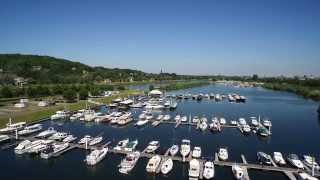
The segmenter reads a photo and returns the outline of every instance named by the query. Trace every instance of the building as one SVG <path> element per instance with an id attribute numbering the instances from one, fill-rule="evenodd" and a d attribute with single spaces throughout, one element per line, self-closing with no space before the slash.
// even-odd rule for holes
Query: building
<path id="1" fill-rule="evenodd" d="M 18 78 L 14 78 L 15 84 L 16 86 L 21 88 L 25 85 L 27 84 L 27 80 L 21 77 L 16 77 Z"/>
<path id="2" fill-rule="evenodd" d="M 155 89 L 156 90 L 153 90 L 149 92 L 149 96 L 153 98 L 157 98 L 162 97 L 163 93 L 159 90 Z"/>

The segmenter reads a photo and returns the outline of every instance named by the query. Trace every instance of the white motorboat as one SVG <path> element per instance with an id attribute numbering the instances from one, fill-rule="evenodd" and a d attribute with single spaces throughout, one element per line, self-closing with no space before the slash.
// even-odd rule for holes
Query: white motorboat
<path id="1" fill-rule="evenodd" d="M 220 118 L 220 123 L 221 125 L 225 125 L 226 123 L 226 119 L 224 118 Z"/>
<path id="2" fill-rule="evenodd" d="M 234 175 L 234 177 L 238 180 L 242 180 L 244 175 L 243 169 L 239 166 L 235 164 L 235 165 L 232 166 L 232 171 Z"/>
<path id="3" fill-rule="evenodd" d="M 119 126 L 128 124 L 133 121 L 133 118 L 121 118 L 117 123 L 119 124 L 117 125 L 121 125 Z"/>
<path id="4" fill-rule="evenodd" d="M 195 158 L 200 158 L 201 156 L 201 147 L 195 146 L 192 152 L 192 157 Z"/>
<path id="5" fill-rule="evenodd" d="M 62 141 L 64 139 L 68 136 L 68 134 L 63 132 L 58 132 L 54 134 L 47 139 L 51 140 Z"/>
<path id="6" fill-rule="evenodd" d="M 181 116 L 181 122 L 187 122 L 188 121 L 187 116 L 183 116 L 182 118 Z"/>
<path id="7" fill-rule="evenodd" d="M 157 116 L 156 120 L 161 121 L 164 117 L 165 116 L 161 114 Z"/>
<path id="8" fill-rule="evenodd" d="M 40 144 L 30 147 L 27 152 L 30 154 L 38 154 L 45 150 L 46 148 L 47 150 L 48 145 L 49 145 L 54 141 L 52 140 L 40 140 Z"/>
<path id="9" fill-rule="evenodd" d="M 117 143 L 116 147 L 114 147 L 114 150 L 118 150 L 119 151 L 124 149 L 129 142 L 129 141 L 128 137 L 127 139 L 122 140 Z"/>
<path id="10" fill-rule="evenodd" d="M 129 141 L 131 142 L 127 143 L 124 149 L 126 151 L 128 151 L 133 152 L 138 144 L 138 140 L 133 140 L 135 141 Z"/>
<path id="11" fill-rule="evenodd" d="M 179 150 L 179 146 L 178 145 L 174 145 L 171 147 L 170 148 L 169 152 L 171 156 L 175 156 L 178 152 Z"/>
<path id="12" fill-rule="evenodd" d="M 149 110 L 154 109 L 162 109 L 165 107 L 163 105 L 155 103 L 149 103 L 144 107 L 147 109 L 151 109 Z"/>
<path id="13" fill-rule="evenodd" d="M 94 110 L 88 109 L 84 111 L 84 121 L 93 121 L 95 119 L 96 115 Z"/>
<path id="14" fill-rule="evenodd" d="M 79 140 L 78 144 L 83 144 L 88 143 L 93 139 L 90 135 L 86 135 L 81 139 Z"/>
<path id="15" fill-rule="evenodd" d="M 4 128 L 0 129 L 0 134 L 12 133 L 16 131 L 17 129 L 18 131 L 24 128 L 26 124 L 26 122 L 11 123 L 11 118 L 9 122 L 6 126 L 6 128 Z"/>
<path id="16" fill-rule="evenodd" d="M 40 124 L 36 124 L 34 125 L 28 126 L 26 127 L 22 130 L 18 132 L 18 135 L 22 136 L 27 135 L 28 135 L 38 132 L 42 130 L 42 125 Z"/>
<path id="17" fill-rule="evenodd" d="M 239 118 L 239 122 L 240 126 L 248 125 L 247 124 L 247 123 L 245 119 L 243 118 Z"/>
<path id="18" fill-rule="evenodd" d="M 180 121 L 181 120 L 181 116 L 180 115 L 176 115 L 174 119 L 176 122 Z"/>
<path id="19" fill-rule="evenodd" d="M 131 153 L 127 154 L 127 155 L 121 162 L 119 166 L 120 168 L 119 167 L 119 172 L 123 174 L 128 174 L 135 166 L 137 162 L 140 157 L 140 152 L 135 152 Z"/>
<path id="20" fill-rule="evenodd" d="M 286 161 L 285 161 L 281 152 L 274 152 L 273 155 L 274 162 L 278 164 L 278 165 L 282 165 L 282 166 L 286 164 Z"/>
<path id="21" fill-rule="evenodd" d="M 270 120 L 263 120 L 263 125 L 268 128 L 272 126 L 272 124 Z"/>
<path id="22" fill-rule="evenodd" d="M 143 113 L 139 115 L 139 119 L 142 120 L 146 119 L 146 113 Z"/>
<path id="23" fill-rule="evenodd" d="M 318 180 L 318 178 L 312 176 L 307 173 L 303 172 L 302 173 L 298 173 L 298 180 Z"/>
<path id="24" fill-rule="evenodd" d="M 68 135 L 66 138 L 64 138 L 62 142 L 66 142 L 70 143 L 75 141 L 75 140 L 78 138 L 72 135 Z"/>
<path id="25" fill-rule="evenodd" d="M 311 169 L 314 168 L 314 170 L 315 170 L 319 171 L 320 169 L 319 165 L 316 161 L 314 157 L 308 155 L 304 155 L 303 158 L 304 158 L 303 161 L 304 164 Z"/>
<path id="26" fill-rule="evenodd" d="M 288 155 L 287 159 L 290 164 L 295 167 L 300 169 L 304 169 L 304 165 L 297 155 L 295 154 L 292 154 Z"/>
<path id="27" fill-rule="evenodd" d="M 251 117 L 251 124 L 256 127 L 259 126 L 259 123 L 257 119 L 255 118 L 257 117 Z"/>
<path id="28" fill-rule="evenodd" d="M 192 159 L 189 163 L 189 173 L 188 173 L 190 178 L 198 178 L 200 174 L 200 164 L 198 160 L 196 159 Z"/>
<path id="29" fill-rule="evenodd" d="M 160 146 L 160 142 L 158 141 L 151 141 L 148 145 L 146 149 L 146 153 L 152 153 L 156 151 Z"/>
<path id="30" fill-rule="evenodd" d="M 0 143 L 4 143 L 8 141 L 10 141 L 10 137 L 7 135 L 0 135 Z"/>
<path id="31" fill-rule="evenodd" d="M 272 159 L 271 156 L 263 152 L 257 152 L 257 156 L 260 163 L 262 164 L 263 163 L 269 165 L 273 164 L 272 163 Z"/>
<path id="32" fill-rule="evenodd" d="M 228 159 L 228 152 L 226 148 L 220 148 L 218 152 L 218 157 L 220 160 L 225 161 Z"/>
<path id="33" fill-rule="evenodd" d="M 144 104 L 140 102 L 136 103 L 128 106 L 131 108 L 140 108 L 144 107 Z"/>
<path id="34" fill-rule="evenodd" d="M 183 138 L 181 145 L 180 152 L 183 157 L 185 157 L 189 155 L 191 149 L 190 144 L 191 144 L 190 140 L 184 139 Z"/>
<path id="35" fill-rule="evenodd" d="M 199 125 L 200 130 L 204 131 L 208 128 L 208 124 L 204 121 L 202 121 Z"/>
<path id="36" fill-rule="evenodd" d="M 145 125 L 150 121 L 146 119 L 144 120 L 140 120 L 134 125 L 139 126 L 144 126 Z"/>
<path id="37" fill-rule="evenodd" d="M 197 124 L 200 120 L 198 116 L 194 116 L 192 120 L 192 123 Z"/>
<path id="38" fill-rule="evenodd" d="M 214 163 L 210 161 L 208 161 L 204 164 L 203 177 L 206 179 L 212 179 L 214 176 L 215 172 L 214 167 Z"/>
<path id="39" fill-rule="evenodd" d="M 41 132 L 35 137 L 40 138 L 46 138 L 53 135 L 53 134 L 57 133 L 56 129 L 55 131 L 53 127 L 49 127 L 51 128 L 47 128 L 49 129 L 42 132 Z"/>
<path id="40" fill-rule="evenodd" d="M 166 121 L 170 120 L 171 118 L 172 117 L 168 114 L 164 116 L 163 120 Z"/>
<path id="41" fill-rule="evenodd" d="M 29 146 L 30 146 L 32 142 L 28 140 L 23 140 L 25 141 L 20 142 L 16 148 L 15 146 L 14 152 L 17 154 L 21 154 L 25 153 L 25 149 Z"/>
<path id="42" fill-rule="evenodd" d="M 103 141 L 103 137 L 101 136 L 99 136 L 94 138 L 89 142 L 90 147 L 91 146 L 96 145 L 102 142 Z"/>
<path id="43" fill-rule="evenodd" d="M 112 117 L 110 122 L 108 123 L 113 124 L 118 124 L 119 120 L 119 117 Z"/>
<path id="44" fill-rule="evenodd" d="M 53 115 L 51 116 L 51 120 L 67 119 L 66 118 L 68 117 L 68 113 L 65 111 L 58 111 Z"/>
<path id="45" fill-rule="evenodd" d="M 86 160 L 85 160 L 87 164 L 88 165 L 92 166 L 97 164 L 101 161 L 106 157 L 108 151 L 108 147 L 102 147 L 104 148 L 99 148 L 94 150 L 88 155 L 86 156 Z"/>
<path id="46" fill-rule="evenodd" d="M 153 156 L 150 160 L 149 158 L 149 160 L 146 167 L 146 171 L 150 173 L 155 173 L 157 168 L 159 167 L 161 161 L 161 157 L 158 155 Z"/>
<path id="47" fill-rule="evenodd" d="M 173 160 L 170 158 L 168 158 L 168 159 L 164 161 L 161 167 L 161 173 L 166 175 L 167 174 L 172 170 L 173 166 Z"/>
<path id="48" fill-rule="evenodd" d="M 248 133 L 247 134 L 251 132 L 251 130 L 250 126 L 246 124 L 247 125 L 244 125 L 241 127 L 244 133 Z"/>
<path id="49" fill-rule="evenodd" d="M 236 126 L 238 124 L 237 121 L 233 120 L 231 120 L 230 123 L 231 125 Z"/>
<path id="50" fill-rule="evenodd" d="M 61 144 L 57 144 L 49 145 L 41 152 L 40 157 L 44 159 L 48 159 L 52 157 L 53 155 L 62 151 L 68 148 L 69 147 L 69 143 L 63 143 Z"/>

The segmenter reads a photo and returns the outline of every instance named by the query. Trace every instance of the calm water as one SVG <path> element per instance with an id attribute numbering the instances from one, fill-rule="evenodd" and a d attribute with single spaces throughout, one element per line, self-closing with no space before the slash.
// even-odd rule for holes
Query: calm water
<path id="1" fill-rule="evenodd" d="M 182 126 L 176 129 L 171 125 L 161 125 L 155 128 L 149 125 L 143 128 L 137 128 L 132 125 L 122 128 L 102 124 L 75 122 L 54 122 L 48 121 L 44 123 L 45 127 L 52 126 L 60 130 L 70 132 L 80 137 L 86 134 L 96 135 L 104 132 L 103 136 L 108 140 L 113 141 L 113 145 L 119 140 L 129 137 L 133 139 L 137 138 L 139 141 L 138 149 L 143 150 L 150 140 L 159 140 L 161 143 L 160 153 L 162 153 L 174 143 L 180 143 L 181 139 L 188 138 L 192 141 L 192 146 L 201 146 L 204 157 L 213 157 L 214 152 L 221 146 L 227 146 L 229 150 L 230 160 L 240 162 L 240 155 L 244 154 L 249 162 L 256 162 L 256 151 L 264 151 L 270 153 L 274 151 L 280 151 L 285 154 L 292 153 L 296 153 L 300 155 L 311 153 L 320 158 L 319 150 L 320 146 L 316 141 L 320 136 L 320 125 L 316 111 L 319 103 L 306 100 L 293 94 L 282 92 L 271 91 L 258 88 L 250 88 L 246 89 L 229 87 L 217 85 L 211 85 L 205 87 L 195 88 L 172 93 L 208 93 L 212 92 L 217 93 L 238 93 L 247 97 L 248 101 L 244 104 L 233 104 L 226 102 L 215 102 L 211 100 L 205 100 L 198 102 L 191 100 L 181 100 L 176 111 L 172 112 L 167 112 L 173 115 L 179 113 L 187 115 L 206 115 L 209 119 L 214 115 L 220 117 L 225 117 L 228 121 L 242 117 L 248 118 L 252 116 L 257 116 L 268 117 L 273 122 L 272 137 L 264 139 L 260 138 L 255 135 L 245 136 L 235 129 L 224 129 L 221 133 L 215 134 L 208 132 L 199 132 L 193 128 Z M 147 159 L 140 159 L 136 167 L 130 175 L 121 175 L 118 171 L 117 166 L 123 157 L 119 155 L 109 154 L 106 159 L 95 167 L 87 167 L 83 161 L 87 152 L 83 150 L 73 150 L 56 159 L 47 161 L 39 158 L 26 155 L 22 156 L 16 156 L 11 148 L 0 152 L 1 171 L 0 175 L 0 179 L 9 178 L 17 179 L 23 177 L 30 179 L 44 179 L 51 180 L 59 178 L 68 179 L 169 179 L 188 179 L 187 175 L 188 165 L 175 162 L 173 171 L 167 176 L 160 175 L 156 176 L 148 175 L 145 171 L 145 167 L 147 163 Z M 280 180 L 287 179 L 283 174 L 249 170 L 249 174 L 252 179 L 257 179 L 266 180 L 271 178 Z M 215 179 L 234 179 L 230 168 L 216 167 Z M 138 115 L 140 111 L 133 111 Z"/>

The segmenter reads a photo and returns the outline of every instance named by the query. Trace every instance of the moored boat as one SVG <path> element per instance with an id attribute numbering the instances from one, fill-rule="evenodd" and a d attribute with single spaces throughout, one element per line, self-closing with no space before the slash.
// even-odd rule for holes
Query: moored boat
<path id="1" fill-rule="evenodd" d="M 88 165 L 92 166 L 97 164 L 101 161 L 106 157 L 108 151 L 108 147 L 103 147 L 101 148 L 100 148 L 93 150 L 90 154 L 86 156 L 86 160 L 85 160 L 87 164 Z"/>
<path id="2" fill-rule="evenodd" d="M 172 170 L 173 166 L 173 160 L 171 158 L 167 158 L 169 159 L 165 160 L 161 166 L 161 173 L 166 175 L 167 174 Z"/>

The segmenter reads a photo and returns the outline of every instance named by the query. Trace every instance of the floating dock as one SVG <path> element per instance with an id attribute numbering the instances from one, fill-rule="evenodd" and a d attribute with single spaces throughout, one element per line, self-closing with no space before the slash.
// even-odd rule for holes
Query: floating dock
<path id="1" fill-rule="evenodd" d="M 246 180 L 250 180 L 248 173 L 248 170 L 251 169 L 266 171 L 283 173 L 291 180 L 296 180 L 296 177 L 293 175 L 301 172 L 308 172 L 306 171 L 295 168 L 285 167 L 281 167 L 277 166 L 274 161 L 272 166 L 258 164 L 248 163 L 244 155 L 241 155 L 242 162 L 241 163 L 235 162 L 223 161 L 219 161 L 217 153 L 215 153 L 214 162 L 215 165 L 217 166 L 232 167 L 235 163 L 243 168 L 245 172 L 245 176 Z M 165 160 L 170 157 L 173 161 L 186 162 L 192 161 L 190 160 L 194 159 L 191 157 L 192 152 L 190 152 L 189 156 L 185 158 L 185 161 L 183 161 L 182 157 L 180 156 L 170 156 L 169 153 L 169 148 L 163 155 L 154 153 L 150 154 L 149 153 L 141 152 L 140 157 L 143 158 L 151 158 L 156 155 L 158 155 L 164 160 Z M 83 145 L 81 145 L 74 143 L 70 143 L 70 147 L 63 151 L 55 155 L 54 157 L 57 157 L 68 151 L 73 150 L 71 149 L 77 148 L 86 150 L 92 150 L 96 149 L 102 145 L 88 146 L 88 149 Z M 114 150 L 113 148 L 109 148 L 109 153 L 126 155 L 130 153 L 132 152 L 121 150 Z M 33 141 L 37 138 L 30 136 L 28 137 L 18 137 L 18 140 L 28 140 Z M 203 165 L 205 161 L 205 159 L 199 159 L 202 165 L 202 169 L 203 169 Z M 320 177 L 320 173 L 319 172 L 315 172 L 315 177 Z M 11 138 L 13 139 L 16 137 L 12 135 L 11 134 Z M 108 143 L 103 146 L 105 146 L 110 144 L 110 142 L 108 142 Z M 160 172 L 159 168 L 156 172 Z"/>

